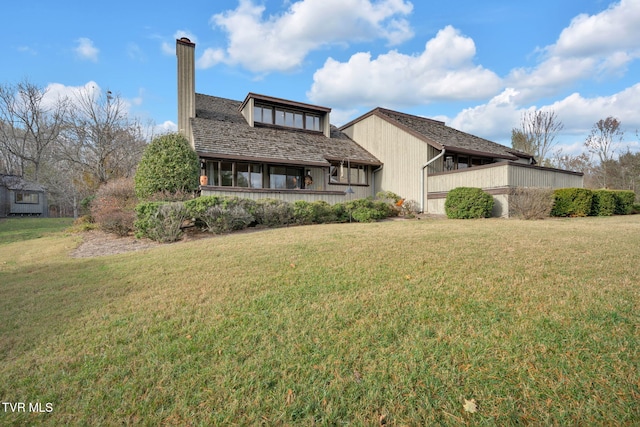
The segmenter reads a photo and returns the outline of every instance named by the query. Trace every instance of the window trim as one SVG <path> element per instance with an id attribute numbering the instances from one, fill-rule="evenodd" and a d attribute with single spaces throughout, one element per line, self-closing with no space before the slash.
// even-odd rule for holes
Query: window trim
<path id="1" fill-rule="evenodd" d="M 253 118 L 254 124 L 270 125 L 293 129 L 303 130 L 311 132 L 322 132 L 322 117 L 320 114 L 308 112 L 280 106 L 256 103 L 253 108 Z M 264 110 L 270 111 L 270 121 L 264 121 Z M 311 128 L 306 127 L 309 123 L 309 119 L 311 119 Z M 295 125 L 298 117 L 300 121 L 299 125 Z M 317 128 L 313 127 L 317 124 Z"/>
<path id="2" fill-rule="evenodd" d="M 34 191 L 14 191 L 14 198 L 15 204 L 40 204 L 39 193 Z M 35 195 L 35 201 L 29 201 L 28 199 L 33 197 Z"/>

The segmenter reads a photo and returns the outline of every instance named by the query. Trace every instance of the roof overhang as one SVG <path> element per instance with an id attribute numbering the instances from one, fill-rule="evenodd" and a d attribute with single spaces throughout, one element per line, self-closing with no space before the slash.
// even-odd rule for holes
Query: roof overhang
<path id="1" fill-rule="evenodd" d="M 444 147 L 443 145 L 427 137 L 399 122 L 394 120 L 382 113 L 383 109 L 379 107 L 363 115 L 340 127 L 339 130 L 342 131 L 347 128 L 371 116 L 375 116 L 399 128 L 420 140 L 424 141 L 429 145 L 441 151 Z"/>
<path id="2" fill-rule="evenodd" d="M 245 162 L 268 163 L 275 164 L 296 165 L 305 166 L 326 167 L 330 165 L 328 161 L 322 162 L 316 162 L 297 160 L 251 156 L 232 155 L 228 154 L 217 153 L 198 151 L 197 153 L 200 158 L 209 159 L 231 160 Z"/>
<path id="3" fill-rule="evenodd" d="M 254 99 L 256 101 L 262 101 L 269 104 L 303 110 L 316 112 L 322 114 L 331 113 L 331 108 L 298 102 L 270 96 L 253 93 L 250 92 L 246 97 L 239 109 L 239 112 L 243 110 L 250 99 Z"/>

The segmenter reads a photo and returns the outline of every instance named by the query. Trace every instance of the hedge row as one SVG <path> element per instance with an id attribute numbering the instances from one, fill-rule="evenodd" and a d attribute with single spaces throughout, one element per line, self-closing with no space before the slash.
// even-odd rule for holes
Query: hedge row
<path id="1" fill-rule="evenodd" d="M 581 188 L 564 188 L 554 190 L 554 205 L 550 216 L 565 217 L 601 216 L 624 215 L 632 213 L 635 199 L 635 192 L 627 190 L 609 190 L 605 189 L 593 190 Z"/>
<path id="2" fill-rule="evenodd" d="M 177 241 L 181 236 L 183 226 L 188 221 L 193 221 L 196 226 L 211 233 L 223 233 L 255 226 L 272 227 L 325 223 L 356 222 L 370 222 L 398 215 L 398 210 L 392 203 L 370 198 L 357 200 L 331 205 L 323 201 L 310 202 L 298 201 L 291 203 L 274 199 L 255 200 L 225 196 L 203 196 L 184 202 L 144 202 L 137 205 L 135 227 L 137 237 L 144 237 L 163 242 Z"/>

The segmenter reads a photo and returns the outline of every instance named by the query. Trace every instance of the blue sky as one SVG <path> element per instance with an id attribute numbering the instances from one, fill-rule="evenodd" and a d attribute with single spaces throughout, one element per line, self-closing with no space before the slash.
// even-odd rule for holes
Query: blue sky
<path id="1" fill-rule="evenodd" d="M 509 145 L 511 129 L 518 126 L 522 113 L 529 109 L 553 109 L 565 126 L 557 145 L 567 154 L 577 154 L 595 121 L 613 115 L 622 121 L 626 139 L 620 150 L 640 151 L 636 133 L 640 122 L 640 0 L 541 0 L 536 2 L 453 0 L 448 2 L 395 0 L 232 0 L 178 2 L 159 0 L 151 3 L 130 1 L 90 2 L 64 1 L 10 2 L 3 6 L 1 84 L 16 83 L 26 78 L 50 90 L 51 94 L 70 94 L 82 87 L 113 91 L 128 102 L 131 114 L 156 124 L 159 129 L 176 129 L 176 38 L 186 36 L 196 43 L 196 90 L 202 93 L 242 100 L 248 91 L 331 107 L 333 124 L 340 125 L 378 106 L 442 120 L 450 126 Z"/>

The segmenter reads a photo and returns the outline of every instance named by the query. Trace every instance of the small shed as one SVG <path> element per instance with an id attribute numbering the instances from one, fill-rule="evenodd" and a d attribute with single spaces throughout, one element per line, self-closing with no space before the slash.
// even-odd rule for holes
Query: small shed
<path id="1" fill-rule="evenodd" d="M 0 217 L 15 216 L 37 216 L 48 217 L 48 205 L 46 189 L 41 184 L 30 182 L 19 176 L 13 175 L 4 175 L 0 174 Z"/>

